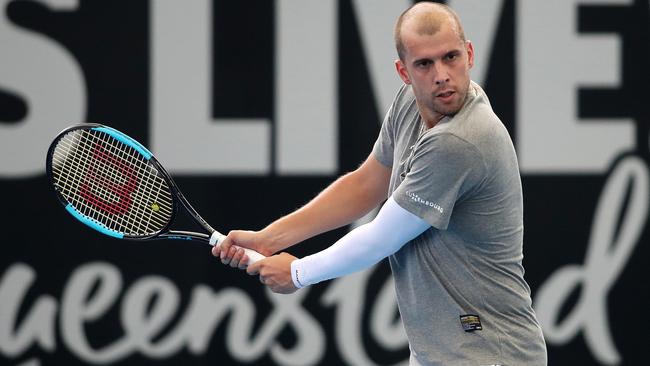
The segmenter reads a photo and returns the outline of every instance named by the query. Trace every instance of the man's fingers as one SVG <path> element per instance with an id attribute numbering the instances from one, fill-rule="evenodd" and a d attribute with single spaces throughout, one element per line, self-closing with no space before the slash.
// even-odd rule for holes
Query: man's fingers
<path id="1" fill-rule="evenodd" d="M 259 274 L 261 267 L 261 266 L 264 261 L 265 260 L 261 260 L 259 261 L 254 263 L 250 265 L 246 268 L 246 272 L 250 275 L 255 275 Z"/>
<path id="2" fill-rule="evenodd" d="M 224 265 L 228 265 L 233 268 L 244 269 L 248 267 L 249 259 L 244 249 L 251 246 L 255 241 L 255 232 L 236 230 L 231 230 L 221 244 L 212 248 L 212 254 L 220 259 Z"/>
<path id="3" fill-rule="evenodd" d="M 213 246 L 211 250 L 212 255 L 216 257 L 220 257 L 221 247 L 219 246 Z"/>
<path id="4" fill-rule="evenodd" d="M 247 268 L 249 261 L 249 257 L 244 253 L 244 254 L 239 262 L 238 269 L 239 269 L 243 270 Z"/>
<path id="5" fill-rule="evenodd" d="M 232 232 L 230 232 L 223 241 L 219 244 L 221 254 L 222 253 L 224 252 L 227 253 L 233 244 L 234 241 L 233 238 Z"/>
<path id="6" fill-rule="evenodd" d="M 243 257 L 245 253 L 243 249 L 232 246 L 230 252 L 232 253 L 234 252 L 231 259 L 230 264 L 231 267 L 235 268 L 239 267 L 243 259 Z"/>
<path id="7" fill-rule="evenodd" d="M 226 256 L 225 254 L 225 258 L 227 258 L 229 263 L 231 263 L 233 260 L 236 254 L 237 250 L 234 246 L 231 246 L 228 250 Z"/>
<path id="8" fill-rule="evenodd" d="M 233 240 L 232 238 L 228 236 L 220 243 L 212 248 L 212 254 L 216 257 L 223 259 L 227 254 L 229 249 L 230 249 L 233 244 Z"/>
<path id="9" fill-rule="evenodd" d="M 213 254 L 217 255 L 221 260 L 222 263 L 227 265 L 231 264 L 234 254 L 236 254 L 236 249 L 234 248 L 235 240 L 234 236 L 236 235 L 231 231 L 221 243 L 213 248 Z M 238 263 L 233 264 L 236 266 Z"/>

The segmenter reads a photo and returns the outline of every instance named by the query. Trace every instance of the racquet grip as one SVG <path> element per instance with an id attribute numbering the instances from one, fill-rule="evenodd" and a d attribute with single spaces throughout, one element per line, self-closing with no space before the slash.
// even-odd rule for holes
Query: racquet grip
<path id="1" fill-rule="evenodd" d="M 265 256 L 251 249 L 245 248 L 240 247 L 235 245 L 234 247 L 239 249 L 243 249 L 245 253 L 248 257 L 248 264 L 251 264 L 266 258 Z M 218 246 L 225 240 L 226 236 L 222 234 L 215 230 L 210 237 L 209 244 L 213 246 Z"/>

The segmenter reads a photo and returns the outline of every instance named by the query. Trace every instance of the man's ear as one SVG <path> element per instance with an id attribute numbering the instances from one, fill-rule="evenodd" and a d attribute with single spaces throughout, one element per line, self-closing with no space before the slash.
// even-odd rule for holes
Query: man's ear
<path id="1" fill-rule="evenodd" d="M 401 59 L 397 59 L 396 61 L 395 59 L 395 64 L 396 70 L 399 76 L 403 81 L 406 84 L 411 84 L 410 78 L 407 70 Z"/>
<path id="2" fill-rule="evenodd" d="M 466 48 L 468 55 L 468 62 L 469 68 L 472 68 L 474 64 L 474 50 L 472 42 L 469 40 L 467 40 L 466 43 Z"/>

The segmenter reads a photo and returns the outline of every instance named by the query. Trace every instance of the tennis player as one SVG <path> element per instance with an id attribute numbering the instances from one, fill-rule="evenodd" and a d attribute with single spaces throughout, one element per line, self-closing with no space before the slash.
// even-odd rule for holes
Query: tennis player
<path id="1" fill-rule="evenodd" d="M 397 51 L 396 70 L 403 82 L 386 116 L 371 154 L 358 169 L 341 177 L 305 206 L 259 231 L 232 231 L 221 246 L 214 249 L 213 254 L 232 267 L 247 268 L 243 250 L 232 248 L 234 244 L 271 255 L 318 234 L 351 223 L 387 199 L 374 220 L 351 231 L 327 249 L 300 259 L 283 252 L 253 264 L 246 269 L 277 293 L 290 293 L 300 288 L 367 268 L 388 256 L 395 281 L 398 305 L 411 349 L 410 365 L 519 365 L 534 366 L 547 364 L 545 341 L 531 304 L 531 296 L 522 265 L 523 217 L 522 187 L 515 150 L 506 128 L 495 114 L 484 91 L 469 78 L 474 59 L 473 43 L 466 40 L 461 22 L 453 10 L 442 4 L 420 2 L 405 11 L 398 19 L 394 32 Z"/>

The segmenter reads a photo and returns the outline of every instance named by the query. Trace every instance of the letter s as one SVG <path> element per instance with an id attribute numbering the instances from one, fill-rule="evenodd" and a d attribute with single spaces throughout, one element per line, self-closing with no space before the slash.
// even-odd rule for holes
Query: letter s
<path id="1" fill-rule="evenodd" d="M 17 124 L 0 124 L 0 178 L 25 178 L 43 173 L 46 150 L 54 136 L 67 125 L 84 121 L 86 110 L 86 95 L 85 82 L 80 66 L 70 53 L 50 38 L 27 29 L 17 27 L 6 17 L 6 9 L 11 0 L 0 0 L 0 48 L 2 52 L 2 61 L 0 65 L 0 89 L 19 96 L 26 102 L 28 109 L 26 117 Z M 78 0 L 38 0 L 38 2 L 57 10 L 75 10 L 78 6 Z"/>

